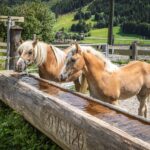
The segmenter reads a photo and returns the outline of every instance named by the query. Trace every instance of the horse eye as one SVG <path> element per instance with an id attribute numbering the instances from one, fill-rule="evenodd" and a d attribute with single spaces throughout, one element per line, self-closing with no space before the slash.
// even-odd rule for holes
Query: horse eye
<path id="1" fill-rule="evenodd" d="M 75 58 L 71 58 L 71 62 L 75 63 L 74 62 L 77 60 Z"/>
<path id="2" fill-rule="evenodd" d="M 28 54 L 31 55 L 32 53 L 32 51 L 29 51 Z"/>
<path id="3" fill-rule="evenodd" d="M 18 52 L 20 56 L 22 53 L 21 51 Z"/>

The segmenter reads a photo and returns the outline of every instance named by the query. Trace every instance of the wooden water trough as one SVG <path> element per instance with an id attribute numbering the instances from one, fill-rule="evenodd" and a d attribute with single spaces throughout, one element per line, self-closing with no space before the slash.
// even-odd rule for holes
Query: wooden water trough
<path id="1" fill-rule="evenodd" d="M 18 112 L 28 121 L 34 126 L 54 141 L 64 149 L 67 150 L 124 150 L 132 149 L 133 150 L 150 150 L 150 122 L 147 120 L 139 118 L 122 111 L 114 106 L 107 104 L 85 96 L 80 94 L 74 93 L 59 86 L 55 83 L 46 81 L 32 75 L 22 75 L 15 73 L 11 71 L 0 72 L 0 99 L 5 103 Z"/>

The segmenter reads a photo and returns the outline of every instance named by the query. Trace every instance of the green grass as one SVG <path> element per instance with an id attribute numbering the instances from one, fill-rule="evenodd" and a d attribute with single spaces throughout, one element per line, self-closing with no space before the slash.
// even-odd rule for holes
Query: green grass
<path id="1" fill-rule="evenodd" d="M 57 31 L 61 29 L 63 27 L 66 29 L 64 30 L 69 30 L 69 29 L 73 23 L 77 23 L 78 22 L 73 19 L 74 17 L 75 12 L 71 12 L 73 13 L 69 13 L 65 15 L 59 16 L 59 17 L 56 21 L 54 28 L 55 31 Z"/>
<path id="2" fill-rule="evenodd" d="M 115 39 L 115 44 L 130 44 L 135 40 L 142 44 L 150 44 L 150 40 L 146 40 L 142 38 L 142 36 L 130 34 L 125 34 L 121 32 L 121 28 L 118 26 L 113 28 L 113 31 Z M 84 43 L 106 43 L 107 41 L 108 30 L 107 28 L 103 28 L 101 29 L 93 29 L 90 31 L 91 35 L 91 37 L 87 37 L 82 41 L 79 42 Z M 72 12 L 64 15 L 59 16 L 55 24 L 54 29 L 56 31 L 60 30 L 63 26 L 65 30 L 69 32 L 69 30 L 71 26 L 73 23 L 77 23 L 79 21 L 76 21 L 73 19 L 76 12 Z M 93 15 L 92 18 L 86 21 L 86 23 L 90 23 L 93 24 L 96 22 L 94 21 L 93 20 Z M 84 7 L 83 9 L 85 12 L 86 8 L 86 7 Z"/>
<path id="3" fill-rule="evenodd" d="M 74 16 L 76 12 L 70 12 L 72 13 L 68 13 L 64 15 L 59 16 L 57 20 L 56 21 L 55 25 L 54 26 L 54 31 L 59 31 L 63 26 L 65 30 L 68 31 L 70 30 L 71 25 L 77 23 L 78 21 L 79 20 L 74 20 Z M 92 24 L 96 21 L 91 21 L 94 19 L 90 18 L 92 19 L 86 20 L 86 23 L 92 23 Z"/>
<path id="4" fill-rule="evenodd" d="M 41 133 L 33 127 L 18 114 L 14 111 L 1 102 L 0 103 L 0 150 L 61 150 L 61 148 L 60 148 L 48 138 Z"/>
<path id="5" fill-rule="evenodd" d="M 142 44 L 150 44 L 150 40 L 146 40 L 142 39 L 142 36 L 137 35 L 125 34 L 121 32 L 121 28 L 117 26 L 118 27 L 114 27 L 113 30 L 114 35 L 115 39 L 115 44 L 131 44 L 131 42 L 135 41 L 135 40 Z M 91 35 L 91 37 L 87 37 L 82 41 L 80 42 L 85 43 L 106 43 L 107 41 L 108 29 L 106 28 L 102 28 L 104 29 L 95 29 L 90 31 Z"/>

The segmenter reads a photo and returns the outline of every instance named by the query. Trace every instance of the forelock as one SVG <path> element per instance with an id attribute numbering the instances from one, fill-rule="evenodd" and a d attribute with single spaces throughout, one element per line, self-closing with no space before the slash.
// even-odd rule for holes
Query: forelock
<path id="1" fill-rule="evenodd" d="M 26 41 L 19 46 L 17 51 L 22 53 L 25 49 L 25 51 L 28 50 L 29 50 L 33 48 L 32 41 Z"/>

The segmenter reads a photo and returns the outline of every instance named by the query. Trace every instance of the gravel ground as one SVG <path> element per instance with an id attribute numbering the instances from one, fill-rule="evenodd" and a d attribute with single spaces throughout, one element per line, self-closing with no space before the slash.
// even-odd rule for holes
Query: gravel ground
<path id="1" fill-rule="evenodd" d="M 128 99 L 124 100 L 120 100 L 119 103 L 120 101 L 119 106 L 122 110 L 123 109 L 127 110 L 128 112 L 134 114 L 134 115 L 138 115 L 139 102 L 135 96 L 133 97 L 132 97 Z M 148 102 L 148 119 L 150 119 L 150 102 Z"/>

